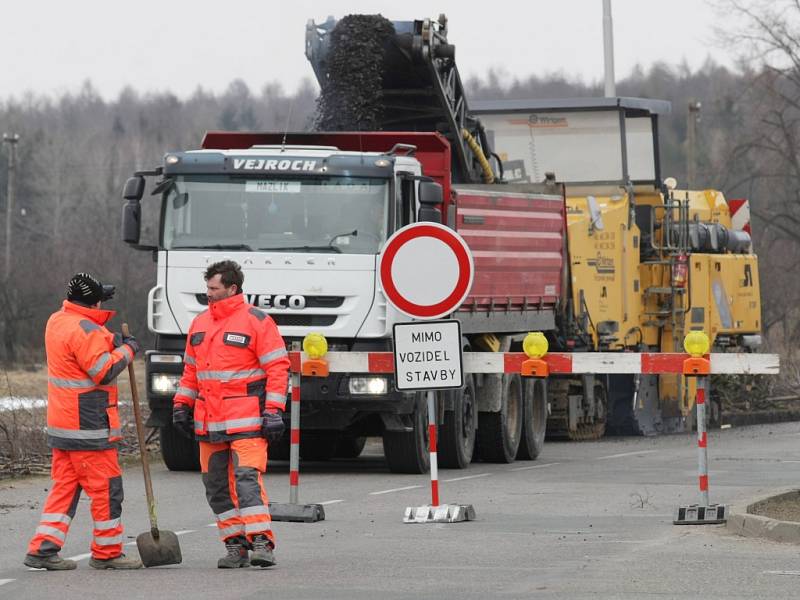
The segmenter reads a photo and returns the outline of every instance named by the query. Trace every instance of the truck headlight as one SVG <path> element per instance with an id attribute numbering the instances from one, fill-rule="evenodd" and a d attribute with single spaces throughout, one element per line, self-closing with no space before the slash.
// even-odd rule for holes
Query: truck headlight
<path id="1" fill-rule="evenodd" d="M 176 392 L 181 378 L 180 374 L 156 373 L 151 375 L 151 389 L 153 393 L 161 395 L 174 395 Z"/>
<path id="2" fill-rule="evenodd" d="M 351 377 L 349 380 L 349 393 L 355 395 L 379 395 L 386 394 L 388 389 L 388 382 L 386 378 L 382 377 Z"/>

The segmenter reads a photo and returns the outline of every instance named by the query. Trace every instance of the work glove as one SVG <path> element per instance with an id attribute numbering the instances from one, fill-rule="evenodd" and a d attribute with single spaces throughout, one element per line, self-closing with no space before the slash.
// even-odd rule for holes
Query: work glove
<path id="1" fill-rule="evenodd" d="M 190 439 L 194 439 L 194 430 L 193 411 L 186 404 L 178 404 L 173 407 L 172 419 L 175 429 L 182 435 Z"/>
<path id="2" fill-rule="evenodd" d="M 262 413 L 262 420 L 261 433 L 262 437 L 266 438 L 269 443 L 277 442 L 282 436 L 285 430 L 285 427 L 282 416 L 282 411 L 275 409 L 271 409 Z"/>
<path id="3" fill-rule="evenodd" d="M 124 344 L 128 345 L 132 351 L 135 356 L 141 352 L 141 346 L 134 336 L 123 336 L 122 340 Z"/>

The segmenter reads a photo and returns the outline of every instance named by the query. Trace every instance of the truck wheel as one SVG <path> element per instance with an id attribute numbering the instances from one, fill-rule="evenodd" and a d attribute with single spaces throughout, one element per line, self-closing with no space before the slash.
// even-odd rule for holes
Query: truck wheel
<path id="1" fill-rule="evenodd" d="M 171 424 L 169 424 L 160 428 L 160 441 L 162 457 L 167 468 L 172 471 L 200 471 L 199 450 L 199 446 L 197 442 L 189 439 L 180 434 Z"/>
<path id="2" fill-rule="evenodd" d="M 338 433 L 330 431 L 315 431 L 311 432 L 301 432 L 300 445 L 300 456 L 303 460 L 316 461 L 326 461 L 331 459 L 334 455 L 338 439 Z"/>
<path id="3" fill-rule="evenodd" d="M 428 439 L 427 406 L 424 393 L 417 393 L 416 407 L 412 416 L 412 431 L 406 432 L 385 431 L 383 435 L 384 452 L 390 471 L 394 473 L 406 473 L 421 474 L 429 471 L 430 465 L 430 459 L 428 447 Z"/>
<path id="4" fill-rule="evenodd" d="M 497 412 L 480 412 L 476 443 L 479 454 L 482 459 L 489 462 L 510 463 L 514 461 L 518 450 L 522 433 L 523 415 L 523 405 L 521 375 L 516 374 L 504 376 L 501 401 L 501 410 Z"/>
<path id="5" fill-rule="evenodd" d="M 547 385 L 545 379 L 527 377 L 522 380 L 522 388 L 524 393 L 522 434 L 516 458 L 520 460 L 535 460 L 542 451 L 545 438 L 547 418 Z"/>
<path id="6" fill-rule="evenodd" d="M 360 455 L 364 448 L 366 443 L 366 436 L 341 435 L 337 442 L 334 454 L 335 457 L 344 458 L 356 458 Z"/>
<path id="7" fill-rule="evenodd" d="M 440 429 L 440 443 L 438 447 L 438 459 L 441 466 L 445 468 L 451 468 L 464 469 L 471 463 L 474 451 L 477 425 L 477 415 L 473 377 L 467 374 L 464 389 L 455 391 L 454 406 L 453 411 L 446 411 Z"/>

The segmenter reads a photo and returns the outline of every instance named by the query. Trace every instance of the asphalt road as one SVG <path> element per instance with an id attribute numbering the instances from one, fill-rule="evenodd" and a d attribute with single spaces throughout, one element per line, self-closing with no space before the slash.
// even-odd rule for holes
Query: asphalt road
<path id="1" fill-rule="evenodd" d="M 183 565 L 130 572 L 95 571 L 88 566 L 88 546 L 91 532 L 88 502 L 83 499 L 62 555 L 80 560 L 77 571 L 56 573 L 30 570 L 22 565 L 27 540 L 34 530 L 49 483 L 45 478 L 0 483 L 0 598 L 226 598 L 382 598 L 706 598 L 798 598 L 800 555 L 797 546 L 735 536 L 721 526 L 673 526 L 675 507 L 698 502 L 695 437 L 682 435 L 656 438 L 610 438 L 594 443 L 548 443 L 538 461 L 502 465 L 478 463 L 463 471 L 440 470 L 442 502 L 473 504 L 478 516 L 476 521 L 452 524 L 403 524 L 403 508 L 430 502 L 427 476 L 390 475 L 378 444 L 371 444 L 358 460 L 302 465 L 300 501 L 325 503 L 327 520 L 316 523 L 275 523 L 278 565 L 270 569 L 217 570 L 215 560 L 225 552 L 215 532 L 198 473 L 168 473 L 159 462 L 153 465 L 160 526 L 179 533 L 184 559 Z M 800 422 L 711 432 L 709 443 L 711 502 L 733 503 L 797 486 L 800 469 Z M 129 540 L 148 528 L 139 466 L 126 468 L 124 519 Z M 287 463 L 275 462 L 266 481 L 273 501 L 288 501 Z"/>

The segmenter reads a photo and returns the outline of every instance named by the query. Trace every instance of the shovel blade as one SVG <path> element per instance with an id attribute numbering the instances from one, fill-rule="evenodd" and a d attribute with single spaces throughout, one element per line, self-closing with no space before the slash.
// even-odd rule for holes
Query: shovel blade
<path id="1" fill-rule="evenodd" d="M 136 540 L 138 551 L 144 567 L 151 567 L 176 564 L 180 564 L 182 561 L 181 551 L 177 535 L 171 531 L 160 529 L 156 539 L 151 531 L 140 534 Z"/>

